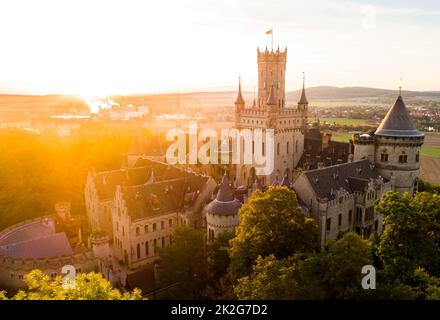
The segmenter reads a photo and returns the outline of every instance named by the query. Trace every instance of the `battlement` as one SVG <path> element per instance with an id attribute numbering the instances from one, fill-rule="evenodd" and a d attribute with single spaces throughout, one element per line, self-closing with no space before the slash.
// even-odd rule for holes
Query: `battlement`
<path id="1" fill-rule="evenodd" d="M 287 59 L 287 46 L 284 50 L 284 51 L 279 49 L 279 47 L 275 50 L 268 50 L 266 46 L 266 50 L 262 51 L 259 50 L 261 49 L 257 48 L 257 56 L 258 62 L 264 62 L 262 61 L 271 62 L 279 62 L 286 63 Z"/>
<path id="2" fill-rule="evenodd" d="M 90 262 L 92 263 L 96 260 L 92 252 L 88 250 L 83 252 L 78 252 L 71 255 L 58 257 L 32 259 L 34 258 L 17 258 L 0 255 L 0 264 L 3 269 L 24 270 L 41 269 L 39 270 L 52 269 L 61 269 L 62 266 L 67 265 L 84 264 Z"/>

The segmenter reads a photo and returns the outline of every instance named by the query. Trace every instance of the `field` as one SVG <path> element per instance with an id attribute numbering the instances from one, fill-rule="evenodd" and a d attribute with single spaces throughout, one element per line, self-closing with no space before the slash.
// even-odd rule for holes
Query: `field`
<path id="1" fill-rule="evenodd" d="M 360 126 L 377 125 L 379 121 L 373 121 L 366 119 L 361 119 L 341 118 L 329 118 L 323 117 L 325 118 L 319 118 L 320 121 L 323 122 L 330 124 L 345 125 Z"/>
<path id="2" fill-rule="evenodd" d="M 421 165 L 420 174 L 422 180 L 432 183 L 440 184 L 440 134 L 427 134 L 425 138 L 425 142 L 421 149 Z M 347 142 L 352 138 L 352 134 L 347 132 L 336 132 L 332 134 L 332 140 L 336 141 Z"/>

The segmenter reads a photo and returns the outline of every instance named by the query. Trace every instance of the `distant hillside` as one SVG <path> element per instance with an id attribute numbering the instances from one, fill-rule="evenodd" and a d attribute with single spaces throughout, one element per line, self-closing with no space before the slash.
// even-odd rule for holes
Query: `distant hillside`
<path id="1" fill-rule="evenodd" d="M 130 103 L 143 103 L 154 108 L 161 105 L 170 107 L 179 105 L 182 106 L 222 106 L 233 105 L 237 94 L 234 90 L 226 92 L 200 92 L 175 94 L 141 95 L 112 97 L 121 104 Z M 342 88 L 329 86 L 307 87 L 307 98 L 312 105 L 314 100 L 327 100 L 371 98 L 379 98 L 387 101 L 396 98 L 397 90 L 392 90 L 362 87 L 346 87 Z M 440 91 L 404 91 L 404 96 L 408 98 L 415 97 L 433 97 L 440 98 Z M 293 104 L 297 102 L 300 96 L 301 90 L 286 92 L 287 104 Z M 246 91 L 242 93 L 247 104 L 251 104 L 255 93 Z"/>
<path id="2" fill-rule="evenodd" d="M 375 88 L 361 87 L 342 87 L 344 88 L 329 86 L 319 86 L 317 87 L 306 88 L 307 96 L 309 100 L 316 99 L 342 99 L 365 98 L 386 98 L 395 97 L 397 93 L 397 90 L 391 90 Z M 403 93 L 405 97 L 440 97 L 440 91 L 405 91 Z M 286 93 L 286 99 L 295 101 L 299 99 L 301 90 Z"/>
<path id="3" fill-rule="evenodd" d="M 184 108 L 189 107 L 199 108 L 203 107 L 232 106 L 238 93 L 234 91 L 228 91 L 226 92 L 207 92 L 156 94 L 121 96 L 111 96 L 112 99 L 122 105 L 132 104 L 135 105 L 147 105 L 156 112 L 166 112 L 168 108 L 174 109 L 179 105 Z M 19 112 L 71 112 L 72 110 L 85 111 L 89 109 L 82 99 L 75 97 L 63 95 L 47 95 L 43 96 L 33 95 L 0 95 L 0 111 Z M 307 88 L 307 97 L 312 106 L 314 100 L 336 100 L 370 98 L 377 98 L 384 101 L 390 102 L 397 94 L 397 90 L 390 90 L 374 88 L 358 87 L 347 87 L 319 86 Z M 440 98 L 440 91 L 405 91 L 403 95 L 407 98 L 421 97 L 430 98 Z M 286 96 L 287 104 L 294 104 L 298 101 L 300 94 L 300 90 L 287 92 Z M 254 96 L 254 92 L 242 92 L 247 104 L 251 104 Z"/>

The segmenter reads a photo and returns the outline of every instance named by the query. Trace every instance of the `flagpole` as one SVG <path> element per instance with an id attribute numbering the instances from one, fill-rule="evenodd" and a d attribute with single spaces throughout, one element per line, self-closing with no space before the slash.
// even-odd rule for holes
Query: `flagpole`
<path id="1" fill-rule="evenodd" d="M 273 30 L 272 28 L 271 37 L 271 42 L 272 52 L 273 50 Z"/>

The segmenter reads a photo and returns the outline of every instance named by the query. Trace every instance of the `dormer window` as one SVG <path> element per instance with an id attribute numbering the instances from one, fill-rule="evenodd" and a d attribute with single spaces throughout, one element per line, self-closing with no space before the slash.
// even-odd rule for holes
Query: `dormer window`
<path id="1" fill-rule="evenodd" d="M 151 194 L 151 205 L 154 211 L 155 210 L 159 210 L 160 208 L 160 201 L 157 195 L 153 194 Z"/>

